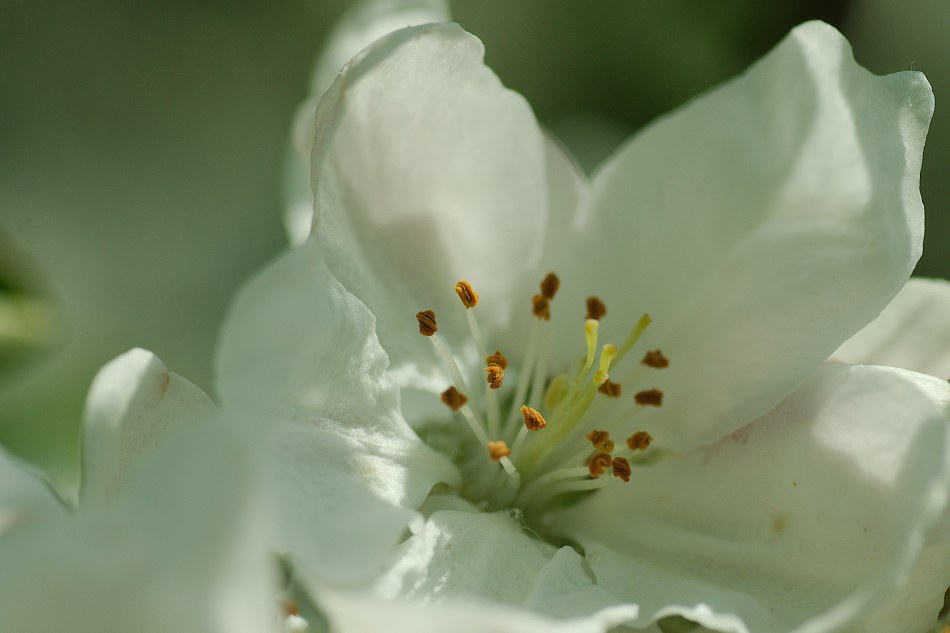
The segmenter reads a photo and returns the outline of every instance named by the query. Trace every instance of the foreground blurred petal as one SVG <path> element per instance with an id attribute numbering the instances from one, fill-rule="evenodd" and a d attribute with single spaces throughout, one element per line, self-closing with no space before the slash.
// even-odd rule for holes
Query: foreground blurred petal
<path id="1" fill-rule="evenodd" d="M 831 356 L 832 360 L 841 362 L 895 366 L 932 375 L 944 379 L 950 378 L 950 285 L 947 281 L 934 279 L 912 278 L 876 319 L 846 342 Z"/>
<path id="2" fill-rule="evenodd" d="M 0 535 L 11 528 L 25 526 L 27 530 L 34 522 L 65 515 L 65 506 L 39 471 L 0 448 Z"/>
<path id="3" fill-rule="evenodd" d="M 629 485 L 613 487 L 553 518 L 557 526 L 580 541 L 598 581 L 620 599 L 640 604 L 643 623 L 667 615 L 682 615 L 716 630 L 735 632 L 815 632 L 857 620 L 862 613 L 892 593 L 917 556 L 927 531 L 945 509 L 950 472 L 945 414 L 915 383 L 921 378 L 898 370 L 835 365 L 824 367 L 770 413 L 715 444 L 635 470 Z"/>
<path id="4" fill-rule="evenodd" d="M 256 277 L 239 294 L 223 327 L 217 355 L 217 389 L 226 408 L 241 417 L 253 419 L 258 426 L 269 428 L 274 498 L 282 530 L 282 548 L 300 557 L 301 573 L 311 581 L 333 577 L 348 581 L 376 570 L 384 553 L 401 538 L 416 509 L 437 482 L 457 483 L 456 468 L 443 456 L 422 443 L 399 414 L 399 389 L 387 372 L 388 359 L 375 336 L 373 315 L 329 273 L 314 239 L 280 257 Z"/>
<path id="5" fill-rule="evenodd" d="M 647 349 L 660 348 L 672 362 L 661 376 L 640 377 L 666 393 L 662 410 L 655 412 L 657 444 L 687 447 L 711 442 L 767 411 L 790 392 L 848 336 L 874 318 L 905 282 L 920 254 L 924 215 L 918 191 L 921 153 L 933 106 L 932 89 L 921 74 L 909 72 L 877 78 L 855 63 L 848 42 L 829 25 L 810 22 L 798 28 L 750 71 L 655 123 L 624 146 L 594 178 L 594 209 L 588 242 L 575 249 L 577 265 L 565 266 L 564 289 L 579 285 L 578 293 L 595 293 L 627 321 L 604 323 L 611 340 L 620 341 L 638 315 L 646 311 L 654 318 L 642 341 Z M 643 368 L 619 368 L 615 378 L 623 383 Z"/>
<path id="6" fill-rule="evenodd" d="M 272 630 L 275 581 L 266 544 L 264 517 L 255 485 L 256 466 L 244 441 L 208 424 L 177 433 L 134 468 L 111 506 L 82 512 L 73 520 L 48 521 L 29 531 L 18 531 L 0 541 L 0 607 L 5 631 L 95 631 L 99 633 L 168 633 L 260 633 Z"/>
<path id="7" fill-rule="evenodd" d="M 209 412 L 213 406 L 210 398 L 200 389 L 182 377 L 169 371 L 158 357 L 144 349 L 133 349 L 105 365 L 96 376 L 91 386 L 84 415 L 82 503 L 113 497 L 132 465 L 167 436 L 170 431 L 184 421 Z"/>

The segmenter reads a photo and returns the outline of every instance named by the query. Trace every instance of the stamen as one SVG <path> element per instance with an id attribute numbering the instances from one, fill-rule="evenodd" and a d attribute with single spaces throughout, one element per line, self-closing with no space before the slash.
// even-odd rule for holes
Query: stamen
<path id="1" fill-rule="evenodd" d="M 541 413 L 534 409 L 525 405 L 521 405 L 520 410 L 524 417 L 524 425 L 528 430 L 537 431 L 546 427 L 546 422 Z"/>
<path id="2" fill-rule="evenodd" d="M 489 365 L 494 364 L 499 365 L 503 369 L 507 369 L 508 365 L 508 359 L 504 356 L 500 350 L 496 350 L 494 354 L 486 357 L 486 364 Z"/>
<path id="3" fill-rule="evenodd" d="M 500 440 L 498 441 L 489 441 L 487 444 L 487 449 L 492 460 L 498 461 L 502 458 L 511 455 L 511 450 L 505 442 Z"/>
<path id="4" fill-rule="evenodd" d="M 566 376 L 562 374 L 557 374 L 552 380 L 548 386 L 545 396 L 543 400 L 543 405 L 546 409 L 553 410 L 559 405 L 567 391 L 568 387 L 568 380 Z"/>
<path id="5" fill-rule="evenodd" d="M 587 319 L 600 320 L 607 312 L 605 304 L 598 298 L 593 296 L 587 298 L 586 302 L 587 312 Z"/>
<path id="6" fill-rule="evenodd" d="M 593 379 L 596 384 L 601 385 L 605 383 L 608 378 L 608 371 L 614 359 L 617 355 L 617 350 L 615 346 L 611 344 L 606 344 L 602 347 L 598 369 L 595 373 Z"/>
<path id="7" fill-rule="evenodd" d="M 617 357 L 618 364 L 636 343 L 646 328 L 652 321 L 648 314 L 644 314 L 635 326 L 619 350 Z"/>
<path id="8" fill-rule="evenodd" d="M 604 473 L 607 468 L 611 467 L 611 454 L 602 452 L 592 455 L 588 463 L 588 467 L 589 473 L 592 478 L 598 477 Z"/>
<path id="9" fill-rule="evenodd" d="M 617 398 L 621 395 L 621 384 L 613 382 L 608 379 L 598 388 L 598 392 L 604 394 L 608 397 Z"/>
<path id="10" fill-rule="evenodd" d="M 601 452 L 608 453 L 612 453 L 615 447 L 615 443 L 611 440 L 608 431 L 592 430 L 586 437 L 592 444 L 594 448 Z"/>
<path id="11" fill-rule="evenodd" d="M 458 411 L 468 400 L 467 396 L 461 393 L 453 385 L 445 391 L 441 393 L 441 401 L 449 407 L 453 411 Z"/>
<path id="12" fill-rule="evenodd" d="M 491 363 L 484 370 L 487 374 L 487 381 L 490 389 L 497 389 L 501 387 L 505 373 L 504 368 L 500 365 L 495 363 Z"/>
<path id="13" fill-rule="evenodd" d="M 416 313 L 416 317 L 418 322 L 420 333 L 425 336 L 430 337 L 437 332 L 436 316 L 433 310 L 425 310 Z"/>
<path id="14" fill-rule="evenodd" d="M 478 303 L 479 297 L 472 287 L 470 283 L 464 280 L 460 280 L 455 286 L 455 290 L 466 309 L 474 308 Z"/>
<path id="15" fill-rule="evenodd" d="M 641 361 L 643 365 L 659 369 L 668 367 L 669 362 L 663 354 L 661 350 L 657 349 L 652 351 L 648 351 Z"/>
<path id="16" fill-rule="evenodd" d="M 634 397 L 635 400 L 638 405 L 650 406 L 654 406 L 658 407 L 662 405 L 663 396 L 663 392 L 657 389 L 651 389 L 638 392 Z"/>
<path id="17" fill-rule="evenodd" d="M 649 433 L 642 431 L 633 434 L 631 437 L 627 439 L 626 444 L 631 451 L 644 450 L 648 448 L 651 444 L 653 439 Z"/>
<path id="18" fill-rule="evenodd" d="M 532 299 L 532 314 L 539 319 L 547 321 L 551 319 L 549 300 L 541 295 L 534 295 Z"/>
<path id="19" fill-rule="evenodd" d="M 624 457 L 616 457 L 611 462 L 612 474 L 620 479 L 625 483 L 629 482 L 631 473 L 631 468 L 629 463 Z"/>
<path id="20" fill-rule="evenodd" d="M 559 288 L 560 283 L 559 279 L 555 273 L 549 272 L 540 283 L 541 295 L 544 299 L 553 300 Z"/>

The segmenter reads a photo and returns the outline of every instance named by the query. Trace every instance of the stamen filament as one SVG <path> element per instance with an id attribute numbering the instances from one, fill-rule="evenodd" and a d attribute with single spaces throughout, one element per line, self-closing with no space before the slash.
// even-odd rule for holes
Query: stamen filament
<path id="1" fill-rule="evenodd" d="M 592 319 L 586 319 L 584 327 L 585 337 L 587 345 L 587 354 L 584 366 L 579 373 L 578 382 L 580 382 L 587 373 L 592 368 L 597 349 L 599 329 L 599 321 Z"/>
<path id="2" fill-rule="evenodd" d="M 536 492 L 550 485 L 563 480 L 574 479 L 581 477 L 589 477 L 589 470 L 587 466 L 579 467 L 563 468 L 549 472 L 531 481 L 519 492 L 518 501 L 530 499 Z"/>
<path id="3" fill-rule="evenodd" d="M 648 314 L 644 314 L 640 319 L 617 352 L 615 364 L 620 362 L 636 343 L 652 320 Z"/>
<path id="4" fill-rule="evenodd" d="M 463 404 L 459 410 L 463 415 L 482 447 L 487 446 L 489 442 L 489 439 L 484 429 L 471 408 L 468 404 Z"/>
<path id="5" fill-rule="evenodd" d="M 551 329 L 548 327 L 543 327 L 539 336 L 540 340 L 540 345 L 537 362 L 532 372 L 533 376 L 531 391 L 530 390 L 531 397 L 529 401 L 536 406 L 540 406 L 544 398 L 544 382 L 547 376 L 548 366 L 550 358 L 550 339 Z"/>
<path id="6" fill-rule="evenodd" d="M 468 389 L 460 370 L 451 352 L 446 344 L 438 333 L 434 333 L 428 337 L 446 368 L 450 375 L 457 389 L 463 393 L 468 394 L 472 393 Z"/>
<path id="7" fill-rule="evenodd" d="M 505 429 L 510 428 L 515 424 L 519 411 L 518 407 L 525 402 L 528 389 L 531 384 L 531 380 L 535 358 L 538 354 L 539 340 L 543 325 L 541 320 L 536 320 L 531 327 L 525 353 L 524 362 L 519 375 L 514 397 L 512 401 L 512 406 L 505 422 Z"/>

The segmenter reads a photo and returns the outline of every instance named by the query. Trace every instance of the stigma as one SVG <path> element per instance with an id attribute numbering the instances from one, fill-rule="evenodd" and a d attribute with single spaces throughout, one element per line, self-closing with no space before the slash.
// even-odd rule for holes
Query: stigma
<path id="1" fill-rule="evenodd" d="M 574 501 L 610 485 L 626 485 L 636 481 L 637 454 L 648 449 L 654 439 L 643 423 L 653 419 L 645 413 L 662 407 L 665 395 L 661 384 L 634 384 L 626 396 L 611 375 L 635 346 L 652 319 L 644 314 L 634 323 L 628 337 L 618 344 L 601 341 L 600 327 L 608 312 L 602 299 L 590 295 L 584 303 L 578 326 L 582 362 L 573 372 L 552 363 L 566 355 L 555 348 L 568 343 L 552 340 L 551 319 L 562 318 L 555 301 L 561 281 L 553 272 L 542 278 L 537 291 L 530 299 L 530 317 L 523 349 L 505 349 L 488 355 L 478 318 L 480 297 L 471 283 L 462 279 L 453 287 L 469 323 L 469 334 L 451 342 L 475 349 L 484 362 L 479 367 L 483 380 L 467 383 L 473 377 L 471 357 L 456 354 L 440 333 L 433 309 L 424 309 L 415 314 L 420 333 L 430 340 L 444 368 L 447 383 L 440 397 L 446 407 L 470 428 L 473 451 L 460 457 L 466 484 L 462 494 L 486 509 L 518 508 L 527 515 L 541 513 L 554 505 Z M 660 349 L 641 350 L 639 364 L 649 372 L 666 368 L 670 362 Z"/>

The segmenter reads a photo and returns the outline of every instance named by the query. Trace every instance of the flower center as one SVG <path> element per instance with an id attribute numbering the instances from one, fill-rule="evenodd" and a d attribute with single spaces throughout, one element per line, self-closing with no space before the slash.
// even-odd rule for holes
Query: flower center
<path id="1" fill-rule="evenodd" d="M 435 313 L 429 309 L 416 314 L 421 334 L 429 338 L 452 381 L 441 395 L 442 402 L 465 421 L 471 432 L 466 451 L 457 460 L 467 480 L 461 494 L 487 511 L 515 508 L 536 526 L 548 509 L 571 502 L 609 486 L 629 483 L 642 453 L 653 440 L 648 432 L 635 426 L 638 411 L 663 405 L 663 392 L 653 387 L 639 391 L 628 404 L 621 397 L 621 385 L 609 379 L 611 369 L 617 367 L 635 346 L 651 320 L 643 314 L 620 346 L 599 343 L 600 320 L 608 313 L 605 304 L 595 296 L 587 299 L 587 315 L 582 328 L 587 351 L 573 376 L 550 373 L 552 303 L 559 289 L 558 277 L 551 272 L 540 282 L 540 292 L 531 299 L 531 313 L 535 317 L 519 365 L 510 367 L 508 358 L 500 349 L 489 355 L 475 314 L 480 297 L 468 282 L 460 281 L 454 286 L 467 316 L 471 336 L 480 357 L 485 359 L 483 390 L 474 390 L 467 384 L 456 358 L 439 333 Z M 640 364 L 652 369 L 664 369 L 670 363 L 659 349 L 646 352 Z M 513 390 L 506 380 L 506 372 L 517 376 Z M 610 435 L 627 438 L 619 448 Z"/>

